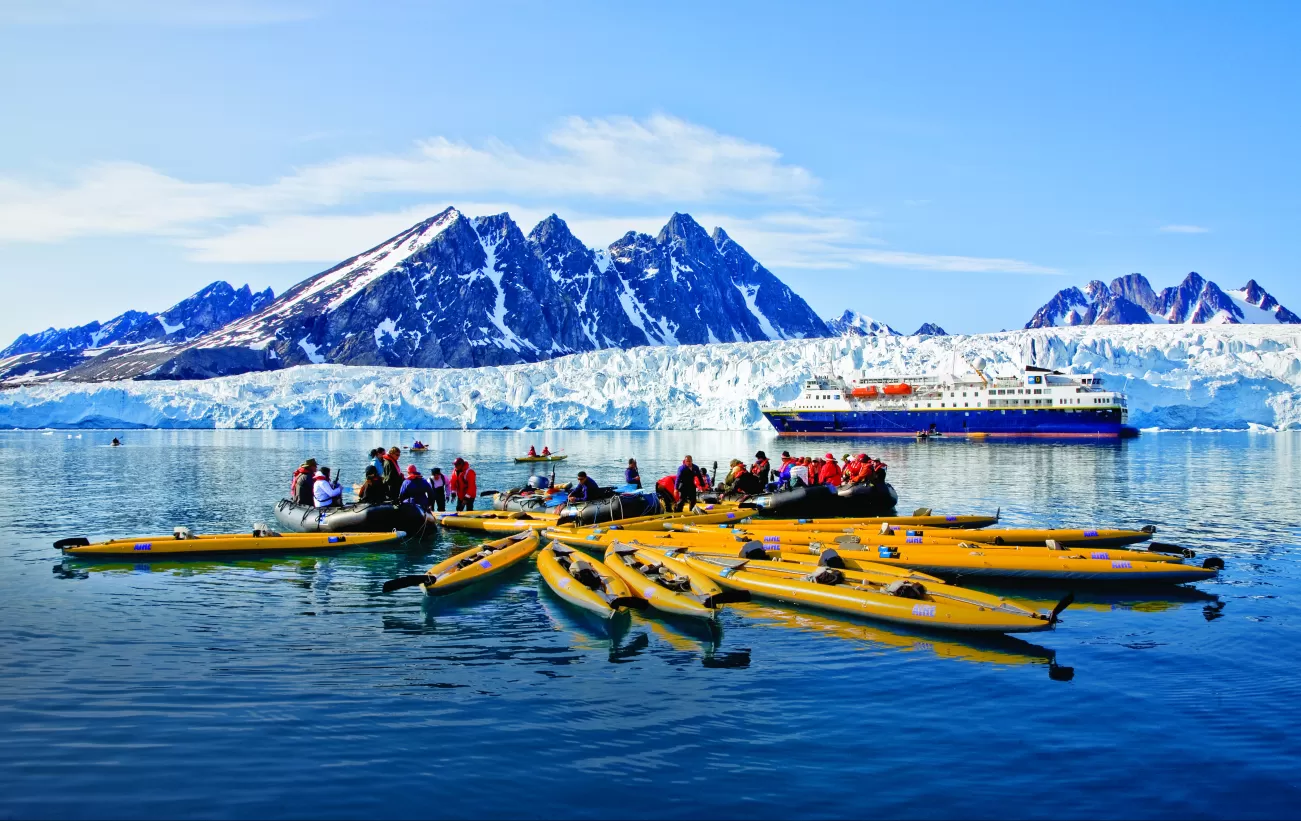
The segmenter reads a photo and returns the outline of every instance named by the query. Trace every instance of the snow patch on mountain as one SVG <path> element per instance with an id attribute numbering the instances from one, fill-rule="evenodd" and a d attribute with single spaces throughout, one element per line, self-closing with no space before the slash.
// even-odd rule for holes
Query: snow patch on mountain
<path id="1" fill-rule="evenodd" d="M 0 427 L 335 428 L 406 428 L 769 429 L 759 407 L 793 399 L 807 377 L 830 374 L 841 377 L 943 374 L 981 356 L 994 368 L 1024 364 L 1096 374 L 1129 396 L 1132 425 L 1174 429 L 1263 427 L 1301 429 L 1301 329 L 1284 324 L 1245 326 L 1093 326 L 953 336 L 872 336 L 596 351 L 528 364 L 458 369 L 399 368 L 322 365 L 185 382 L 50 383 L 0 391 Z"/>

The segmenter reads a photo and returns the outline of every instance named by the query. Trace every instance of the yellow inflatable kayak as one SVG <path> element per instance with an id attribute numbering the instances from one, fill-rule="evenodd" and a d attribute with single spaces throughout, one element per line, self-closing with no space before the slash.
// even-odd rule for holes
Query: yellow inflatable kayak
<path id="1" fill-rule="evenodd" d="M 834 547 L 852 550 L 874 548 L 882 546 L 898 547 L 916 545 L 923 547 L 959 549 L 970 543 L 933 535 L 923 536 L 904 536 L 902 532 L 895 532 L 888 535 L 772 532 L 745 525 L 728 530 L 721 530 L 713 527 L 675 526 L 671 529 L 709 540 L 728 542 L 760 541 L 766 546 L 804 552 L 802 548 L 817 548 Z M 989 550 L 1059 550 L 1096 559 L 1120 559 L 1136 561 L 1181 562 L 1180 556 L 1141 550 L 1134 550 L 1077 546 L 1067 547 L 1055 542 L 1051 545 L 1024 545 L 977 543 Z"/>
<path id="2" fill-rule="evenodd" d="M 688 552 L 680 557 L 683 563 L 705 574 L 722 586 L 744 590 L 756 596 L 894 623 L 936 629 L 1005 633 L 1042 631 L 1052 628 L 1058 615 L 1069 603 L 1069 597 L 1061 602 L 1052 614 L 1036 613 L 993 595 L 942 584 L 927 585 L 917 581 L 902 579 L 881 583 L 868 574 L 825 566 L 799 566 L 781 562 L 755 561 Z"/>
<path id="3" fill-rule="evenodd" d="M 526 513 L 499 512 L 494 515 L 470 517 L 455 515 L 448 515 L 439 518 L 439 523 L 448 528 L 487 533 L 517 533 L 523 531 L 539 531 L 555 526 L 556 517 L 540 517 Z"/>
<path id="4" fill-rule="evenodd" d="M 486 542 L 456 554 L 430 568 L 425 574 L 401 577 L 385 582 L 382 589 L 386 593 L 407 587 L 419 585 L 427 596 L 443 596 L 491 578 L 527 559 L 537 548 L 539 541 L 536 533 L 525 532 L 494 541 Z"/>
<path id="5" fill-rule="evenodd" d="M 552 543 L 538 553 L 537 565 L 542 578 L 560 598 L 573 605 L 591 612 L 608 621 L 629 607 L 642 608 L 646 606 L 645 600 L 633 594 L 628 585 L 609 568 L 597 559 L 577 553 L 569 547 Z"/>
<path id="6" fill-rule="evenodd" d="M 198 535 L 190 533 L 187 528 L 178 528 L 172 536 L 150 536 L 114 539 L 92 544 L 83 537 L 59 540 L 54 546 L 68 556 L 97 557 L 130 557 L 135 560 L 149 560 L 155 557 L 172 557 L 196 555 L 301 552 L 369 547 L 405 539 L 405 533 L 398 531 L 383 533 L 296 533 L 282 534 L 267 530 L 258 530 L 253 533 L 222 535 Z"/>
<path id="7" fill-rule="evenodd" d="M 626 583 L 633 594 L 647 601 L 650 607 L 668 614 L 701 618 L 713 618 L 723 603 L 749 601 L 749 594 L 744 591 L 725 590 L 705 575 L 661 552 L 636 545 L 616 541 L 605 551 L 604 564 L 616 575 Z"/>
<path id="8" fill-rule="evenodd" d="M 923 515 L 884 517 L 824 518 L 789 519 L 765 518 L 760 520 L 767 526 L 775 528 L 800 530 L 807 529 L 839 529 L 849 527 L 869 527 L 878 530 L 881 524 L 896 526 L 940 528 L 966 528 L 970 529 L 986 527 L 998 523 L 1000 516 L 962 515 Z"/>
<path id="9" fill-rule="evenodd" d="M 923 540 L 929 538 L 952 541 L 978 542 L 1013 545 L 1042 545 L 1053 539 L 1066 547 L 1117 547 L 1151 540 L 1153 530 L 1087 529 L 1054 529 L 1008 528 L 992 529 L 903 527 L 889 526 L 889 533 L 909 539 Z M 834 524 L 830 521 L 796 526 L 762 520 L 751 523 L 751 529 L 769 531 L 775 534 L 792 532 L 859 535 L 865 539 L 886 535 L 881 525 L 874 527 L 861 523 Z"/>
<path id="10" fill-rule="evenodd" d="M 561 461 L 567 459 L 568 455 L 553 455 L 543 456 L 533 456 L 515 457 L 514 460 L 517 463 L 544 462 L 552 462 Z"/>
<path id="11" fill-rule="evenodd" d="M 784 559 L 807 562 L 816 554 L 819 558 L 832 551 L 850 568 L 863 563 L 906 567 L 941 576 L 982 577 L 1065 580 L 1092 582 L 1134 582 L 1179 584 L 1213 578 L 1224 563 L 1219 558 L 1209 558 L 1200 566 L 1186 565 L 1176 561 L 1161 562 L 1092 558 L 1075 551 L 1051 551 L 1040 548 L 1022 548 L 1010 547 L 990 549 L 986 545 L 966 544 L 961 549 L 909 546 L 901 547 L 883 546 L 873 550 L 822 549 L 811 547 L 804 554 L 783 546 L 779 555 Z"/>

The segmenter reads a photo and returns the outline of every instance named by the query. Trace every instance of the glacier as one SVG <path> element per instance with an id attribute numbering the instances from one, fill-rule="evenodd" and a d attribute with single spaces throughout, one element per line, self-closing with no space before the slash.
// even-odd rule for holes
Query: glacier
<path id="1" fill-rule="evenodd" d="M 899 377 L 951 373 L 980 356 L 993 364 L 1029 365 L 1097 374 L 1130 397 L 1130 423 L 1144 428 L 1301 429 L 1301 327 L 1284 325 L 1152 326 L 1061 327 L 954 336 L 868 336 L 600 350 L 526 364 L 455 369 L 314 365 L 195 381 L 50 382 L 0 391 L 0 427 L 355 429 L 605 429 L 736 430 L 769 428 L 759 407 L 794 399 L 803 380 L 815 375 Z"/>

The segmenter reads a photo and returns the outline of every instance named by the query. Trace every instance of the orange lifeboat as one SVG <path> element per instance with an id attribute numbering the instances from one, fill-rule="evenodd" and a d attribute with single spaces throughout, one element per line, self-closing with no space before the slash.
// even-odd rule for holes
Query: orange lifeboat
<path id="1" fill-rule="evenodd" d="M 851 390 L 851 396 L 855 398 L 869 398 L 877 396 L 877 388 L 874 386 L 855 388 Z"/>
<path id="2" fill-rule="evenodd" d="M 886 385 L 883 390 L 884 394 L 893 396 L 904 395 L 910 395 L 913 389 L 911 385 L 907 383 L 898 383 L 900 384 Z"/>

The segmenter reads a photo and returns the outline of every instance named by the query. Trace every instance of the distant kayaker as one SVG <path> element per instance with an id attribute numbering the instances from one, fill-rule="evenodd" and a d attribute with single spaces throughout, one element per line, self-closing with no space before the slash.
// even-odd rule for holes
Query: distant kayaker
<path id="1" fill-rule="evenodd" d="M 342 504 L 342 488 L 331 479 L 331 468 L 322 466 L 314 479 L 312 487 L 315 507 L 320 508 L 325 507 L 338 506 Z"/>
<path id="2" fill-rule="evenodd" d="M 541 456 L 547 457 L 551 456 L 551 452 L 549 449 L 549 447 L 544 445 L 544 447 L 541 453 Z"/>
<path id="3" fill-rule="evenodd" d="M 697 480 L 700 473 L 699 468 L 694 465 L 692 456 L 686 455 L 677 472 L 675 482 L 675 487 L 677 499 L 675 510 L 680 511 L 694 507 L 697 502 Z"/>
<path id="4" fill-rule="evenodd" d="M 535 458 L 539 455 L 536 450 L 536 447 L 531 445 L 529 448 L 527 456 L 531 458 Z"/>
<path id="5" fill-rule="evenodd" d="M 314 506 L 313 483 L 316 472 L 317 464 L 315 458 L 308 458 L 300 467 L 296 469 L 291 480 L 291 486 L 290 499 L 297 505 Z"/>
<path id="6" fill-rule="evenodd" d="M 422 512 L 427 513 L 433 509 L 432 502 L 432 488 L 430 484 L 420 473 L 416 465 L 409 465 L 407 470 L 406 477 L 400 489 L 398 498 L 400 502 L 412 503 L 419 507 Z"/>
<path id="7" fill-rule="evenodd" d="M 584 471 L 578 471 L 576 486 L 569 491 L 568 500 L 572 502 L 579 502 L 594 501 L 600 497 L 600 486 Z"/>
<path id="8" fill-rule="evenodd" d="M 381 504 L 387 501 L 387 491 L 381 478 L 379 470 L 373 465 L 367 465 L 365 469 L 365 478 L 358 491 L 358 502 L 372 504 Z"/>
<path id="9" fill-rule="evenodd" d="M 448 479 L 442 472 L 440 467 L 434 467 L 431 471 L 429 481 L 432 491 L 432 500 L 437 511 L 444 512 L 446 507 Z"/>
<path id="10" fill-rule="evenodd" d="M 119 439 L 115 437 L 115 438 L 112 439 L 111 446 L 112 446 L 116 447 L 121 445 L 122 444 Z"/>
<path id="11" fill-rule="evenodd" d="M 477 492 L 476 473 L 463 458 L 457 457 L 454 462 L 453 471 L 449 479 L 449 488 L 456 501 L 456 510 L 460 512 L 474 509 L 474 503 Z"/>
<path id="12" fill-rule="evenodd" d="M 640 490 L 642 487 L 638 466 L 635 458 L 628 459 L 628 465 L 625 471 L 625 484 L 633 486 Z"/>
<path id="13" fill-rule="evenodd" d="M 401 451 L 397 446 L 392 446 L 383 456 L 382 477 L 389 500 L 397 500 L 403 480 L 403 476 L 398 461 Z"/>

